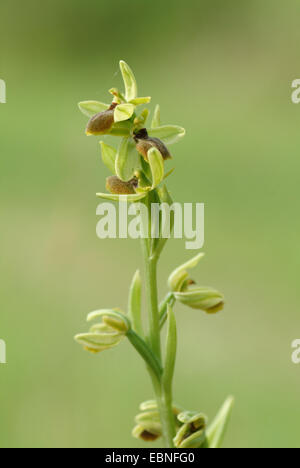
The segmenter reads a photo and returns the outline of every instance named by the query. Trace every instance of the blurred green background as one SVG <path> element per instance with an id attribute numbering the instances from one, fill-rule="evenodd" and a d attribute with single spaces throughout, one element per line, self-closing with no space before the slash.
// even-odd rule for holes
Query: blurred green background
<path id="1" fill-rule="evenodd" d="M 237 399 L 225 447 L 300 447 L 299 427 L 300 411 L 300 367 L 291 363 L 291 341 L 300 337 L 299 298 L 299 133 L 300 107 L 291 103 L 291 81 L 299 77 L 299 1 L 259 0 L 136 1 L 64 0 L 14 2 L 1 0 L 0 77 L 7 83 L 7 104 L 0 106 L 1 283 L 0 337 L 6 341 L 8 365 L 0 365 L 0 447 L 142 447 L 130 434 L 139 403 L 153 396 L 143 364 L 128 344 L 97 356 L 89 355 L 73 342 L 74 333 L 86 330 L 85 315 L 98 307 L 126 307 L 128 285 L 141 260 L 138 242 L 96 239 L 96 191 L 103 190 L 107 172 L 100 160 L 98 139 L 84 137 L 85 119 L 77 109 L 77 101 L 88 99 L 108 100 L 107 88 L 122 85 L 117 61 L 124 58 L 136 72 L 141 96 L 151 94 L 154 103 L 161 103 L 163 122 L 181 124 L 188 130 L 185 140 L 172 148 L 177 170 L 169 180 L 169 188 L 177 201 L 206 203 L 206 258 L 198 269 L 198 280 L 224 291 L 227 301 L 225 312 L 212 317 L 180 306 L 176 309 L 179 329 L 179 349 L 174 398 L 181 405 L 206 412 L 211 419 L 227 395 L 233 394 Z M 161 296 L 166 292 L 166 276 L 176 266 L 190 257 L 182 241 L 171 241 L 162 259 L 160 270 Z"/>

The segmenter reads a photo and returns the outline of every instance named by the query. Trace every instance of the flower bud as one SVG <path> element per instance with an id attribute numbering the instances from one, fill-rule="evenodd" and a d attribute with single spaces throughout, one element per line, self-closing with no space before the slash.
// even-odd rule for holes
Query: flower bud
<path id="1" fill-rule="evenodd" d="M 183 304 L 188 306 L 194 309 L 202 310 L 208 313 L 215 313 L 223 309 L 224 305 L 224 296 L 217 291 L 211 288 L 195 287 L 194 286 L 189 288 L 186 292 L 175 292 L 174 296 L 177 300 Z"/>
<path id="2" fill-rule="evenodd" d="M 184 424 L 191 424 L 195 430 L 196 429 L 197 429 L 205 427 L 207 423 L 207 418 L 204 414 L 191 411 L 185 411 L 180 413 L 177 417 L 179 421 L 180 422 Z"/>
<path id="3" fill-rule="evenodd" d="M 88 333 L 77 334 L 75 337 L 75 341 L 76 341 L 83 346 L 85 350 L 96 353 L 109 349 L 119 344 L 122 339 L 124 335 L 121 333 L 117 333 L 113 330 L 109 333 L 105 332 L 105 333 L 92 332 Z"/>
<path id="4" fill-rule="evenodd" d="M 205 254 L 201 253 L 189 261 L 177 268 L 170 276 L 168 282 L 170 288 L 176 300 L 192 308 L 202 310 L 210 314 L 220 312 L 224 307 L 224 296 L 217 291 L 209 287 L 198 287 L 193 279 L 190 278 L 188 270 L 196 267 Z"/>
<path id="5" fill-rule="evenodd" d="M 204 257 L 204 253 L 201 253 L 196 256 L 173 271 L 169 278 L 168 283 L 171 291 L 176 292 L 180 292 L 184 290 L 189 284 L 192 280 L 189 277 L 188 270 L 196 267 L 200 261 Z"/>
<path id="6" fill-rule="evenodd" d="M 128 182 L 125 182 L 120 179 L 116 176 L 111 176 L 106 179 L 106 189 L 112 194 L 122 195 L 126 195 L 135 194 L 135 188 L 137 187 L 138 183 L 137 179 L 135 178 Z"/>
<path id="7" fill-rule="evenodd" d="M 207 421 L 206 416 L 200 413 L 190 412 L 186 411 L 178 414 L 178 421 L 183 424 L 178 431 L 174 439 L 174 443 L 177 448 L 200 448 L 205 441 L 205 429 Z"/>
<path id="8" fill-rule="evenodd" d="M 97 353 L 113 347 L 119 344 L 123 339 L 127 333 L 130 327 L 130 323 L 126 317 L 122 313 L 117 310 L 101 310 L 89 314 L 87 320 L 90 321 L 97 318 L 102 318 L 102 322 L 93 325 L 90 329 L 88 333 L 82 333 L 75 336 L 75 340 L 84 347 L 84 349 L 93 353 Z"/>
<path id="9" fill-rule="evenodd" d="M 143 402 L 142 402 L 139 407 L 140 410 L 143 411 L 149 411 L 158 410 L 158 405 L 156 400 L 148 400 Z M 180 413 L 182 412 L 182 408 L 181 408 L 177 405 L 173 404 L 172 409 L 174 415 L 176 416 Z"/>
<path id="10" fill-rule="evenodd" d="M 102 319 L 104 324 L 110 327 L 118 332 L 123 333 L 127 333 L 128 329 L 129 329 L 128 325 L 124 320 L 120 319 L 117 317 L 108 316 L 104 315 Z"/>
<path id="11" fill-rule="evenodd" d="M 162 434 L 162 428 L 160 420 L 160 413 L 159 415 L 158 405 L 156 400 L 149 400 L 141 403 L 140 408 L 141 412 L 135 418 L 136 425 L 133 430 L 132 435 L 136 438 L 142 439 L 144 441 L 154 441 L 158 439 Z M 178 430 L 180 422 L 177 419 L 178 414 L 182 411 L 174 405 L 173 407 L 174 421 L 176 427 Z"/>
<path id="12" fill-rule="evenodd" d="M 169 152 L 169 151 L 165 145 L 161 140 L 157 138 L 153 138 L 148 135 L 146 128 L 143 128 L 134 134 L 134 139 L 136 143 L 136 148 L 139 153 L 143 156 L 146 161 L 148 161 L 148 151 L 154 146 L 161 154 L 164 160 L 171 159 L 172 157 Z"/>
<path id="13" fill-rule="evenodd" d="M 108 110 L 99 113 L 93 116 L 89 121 L 87 125 L 86 132 L 87 136 L 94 135 L 101 135 L 109 133 L 114 123 L 114 110 L 118 103 L 113 103 Z"/>

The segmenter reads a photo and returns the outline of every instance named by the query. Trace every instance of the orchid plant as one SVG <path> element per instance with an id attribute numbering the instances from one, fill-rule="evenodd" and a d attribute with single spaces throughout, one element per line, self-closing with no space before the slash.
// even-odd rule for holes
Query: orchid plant
<path id="1" fill-rule="evenodd" d="M 189 271 L 197 266 L 204 254 L 200 253 L 183 265 L 177 268 L 170 274 L 168 282 L 169 294 L 159 303 L 157 279 L 157 265 L 167 241 L 162 234 L 163 227 L 159 218 L 157 227 L 150 224 L 154 222 L 149 215 L 145 228 L 149 233 L 141 239 L 145 271 L 145 285 L 148 309 L 147 314 L 148 327 L 144 322 L 142 311 L 142 278 L 139 271 L 135 272 L 129 291 L 129 305 L 126 313 L 118 308 L 96 310 L 87 316 L 87 322 L 94 322 L 88 332 L 76 335 L 75 340 L 91 353 L 98 353 L 116 346 L 122 341 L 128 340 L 144 361 L 153 385 L 155 399 L 143 402 L 140 406 L 140 411 L 135 420 L 133 436 L 144 441 L 153 441 L 162 437 L 167 448 L 220 448 L 233 404 L 233 398 L 228 398 L 212 423 L 208 426 L 206 416 L 201 412 L 187 410 L 173 402 L 173 382 L 177 343 L 177 332 L 174 308 L 177 303 L 212 314 L 222 310 L 224 306 L 224 296 L 212 287 L 199 287 L 191 277 Z M 130 67 L 122 60 L 120 66 L 125 89 L 122 93 L 117 88 L 110 89 L 111 103 L 104 103 L 96 101 L 79 102 L 79 108 L 89 119 L 86 129 L 86 135 L 109 135 L 119 139 L 116 148 L 100 140 L 103 161 L 112 174 L 106 181 L 107 193 L 97 193 L 98 197 L 116 202 L 143 203 L 150 213 L 151 204 L 156 203 L 172 205 L 173 201 L 165 183 L 166 179 L 172 172 L 165 172 L 165 162 L 172 158 L 169 146 L 186 136 L 184 128 L 176 125 L 161 125 L 160 107 L 156 106 L 149 126 L 149 111 L 145 106 L 151 102 L 151 97 L 138 97 L 137 85 L 135 77 Z M 167 330 L 164 348 L 162 344 L 162 329 L 166 324 Z M 150 234 L 154 228 L 160 234 L 154 238 Z"/>

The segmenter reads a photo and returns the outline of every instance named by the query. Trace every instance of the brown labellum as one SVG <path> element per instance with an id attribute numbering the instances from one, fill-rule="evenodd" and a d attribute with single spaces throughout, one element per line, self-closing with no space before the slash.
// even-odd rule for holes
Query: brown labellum
<path id="1" fill-rule="evenodd" d="M 101 135 L 109 133 L 114 123 L 114 110 L 117 105 L 116 103 L 112 103 L 112 104 L 108 110 L 99 113 L 93 116 L 89 121 L 86 128 L 86 133 L 89 137 L 89 135 Z"/>
<path id="2" fill-rule="evenodd" d="M 155 434 L 154 434 L 146 430 L 145 430 L 140 434 L 140 438 L 146 442 L 152 442 L 157 440 L 160 436 L 161 435 Z"/>
<path id="3" fill-rule="evenodd" d="M 143 128 L 134 135 L 134 139 L 136 143 L 136 148 L 139 153 L 143 156 L 146 161 L 148 160 L 148 152 L 152 147 L 156 147 L 160 152 L 164 160 L 171 159 L 172 157 L 169 152 L 168 148 L 165 145 L 160 139 L 156 138 L 149 137 L 147 130 Z"/>
<path id="4" fill-rule="evenodd" d="M 106 183 L 106 187 L 108 191 L 112 194 L 125 195 L 135 194 L 135 187 L 137 187 L 137 179 L 133 179 L 129 182 L 125 182 L 120 179 L 116 176 L 111 176 L 107 178 Z"/>

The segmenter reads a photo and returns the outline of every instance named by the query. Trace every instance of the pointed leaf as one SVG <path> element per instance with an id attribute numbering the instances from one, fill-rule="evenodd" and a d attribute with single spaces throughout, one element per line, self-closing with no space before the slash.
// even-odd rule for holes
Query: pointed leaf
<path id="1" fill-rule="evenodd" d="M 114 113 L 114 119 L 115 123 L 125 121 L 131 118 L 134 112 L 135 107 L 133 106 L 135 105 L 128 103 L 124 103 L 126 104 L 120 104 L 115 108 Z"/>
<path id="2" fill-rule="evenodd" d="M 131 101 L 131 100 L 136 98 L 137 96 L 137 85 L 135 77 L 131 69 L 125 61 L 120 61 L 120 67 L 124 82 L 125 88 L 125 97 L 127 101 Z"/>
<path id="3" fill-rule="evenodd" d="M 152 189 L 156 188 L 163 180 L 164 178 L 164 161 L 162 156 L 160 152 L 157 148 L 153 147 L 148 151 L 148 159 L 152 174 Z"/>
<path id="4" fill-rule="evenodd" d="M 164 125 L 166 126 L 162 126 L 154 128 L 149 129 L 149 136 L 152 137 L 158 138 L 162 140 L 168 145 L 172 144 L 177 142 L 185 136 L 186 132 L 184 128 L 178 126 L 172 125 Z"/>
<path id="5" fill-rule="evenodd" d="M 156 105 L 153 118 L 152 120 L 151 127 L 152 129 L 155 128 L 159 127 L 161 125 L 160 112 L 160 106 L 158 105 Z"/>
<path id="6" fill-rule="evenodd" d="M 116 159 L 115 168 L 116 173 L 119 178 L 124 181 L 127 182 L 133 178 L 135 173 L 141 166 L 140 157 L 136 150 L 134 142 L 132 138 L 123 138 L 119 147 L 118 152 Z"/>
<path id="7" fill-rule="evenodd" d="M 80 109 L 83 114 L 89 117 L 92 117 L 97 114 L 106 110 L 110 107 L 109 105 L 98 101 L 83 101 L 78 104 L 79 109 Z"/>
<path id="8" fill-rule="evenodd" d="M 214 420 L 211 425 L 207 430 L 206 437 L 208 448 L 220 448 L 223 441 L 224 437 L 227 427 L 234 403 L 234 397 L 229 397 L 225 402 Z"/>
<path id="9" fill-rule="evenodd" d="M 107 168 L 114 174 L 115 174 L 115 162 L 117 154 L 117 150 L 111 146 L 106 144 L 102 141 L 100 141 L 101 148 L 102 154 L 102 159 Z"/>

